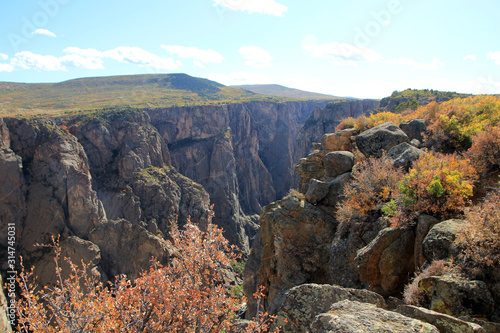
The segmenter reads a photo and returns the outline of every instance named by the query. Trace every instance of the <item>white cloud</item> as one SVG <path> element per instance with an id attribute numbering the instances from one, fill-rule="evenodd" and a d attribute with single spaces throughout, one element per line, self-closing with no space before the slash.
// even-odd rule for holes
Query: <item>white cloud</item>
<path id="1" fill-rule="evenodd" d="M 7 60 L 9 58 L 8 55 L 0 53 L 0 60 Z"/>
<path id="2" fill-rule="evenodd" d="M 61 59 L 57 57 L 50 55 L 43 55 L 35 54 L 31 52 L 27 51 L 23 51 L 15 54 L 10 63 L 16 67 L 19 67 L 23 69 L 33 69 L 39 71 L 63 71 L 67 70 L 65 66 L 61 63 Z"/>
<path id="3" fill-rule="evenodd" d="M 260 47 L 256 46 L 244 46 L 239 49 L 239 53 L 244 57 L 245 61 L 245 65 L 255 68 L 270 67 L 272 66 L 273 57 L 265 50 Z"/>
<path id="4" fill-rule="evenodd" d="M 103 60 L 99 58 L 93 57 L 85 57 L 80 55 L 74 54 L 69 54 L 59 58 L 63 66 L 69 66 L 78 68 L 91 69 L 104 69 Z"/>
<path id="5" fill-rule="evenodd" d="M 204 68 L 205 68 L 204 64 L 200 61 L 199 60 L 195 60 L 194 59 L 193 64 L 198 67 L 203 69 Z"/>
<path id="6" fill-rule="evenodd" d="M 0 72 L 11 72 L 15 69 L 14 68 L 12 65 L 8 64 L 1 64 L 0 62 Z"/>
<path id="7" fill-rule="evenodd" d="M 477 56 L 473 55 L 467 55 L 462 59 L 465 60 L 469 60 L 475 62 L 477 61 Z"/>
<path id="8" fill-rule="evenodd" d="M 276 16 L 284 16 L 284 13 L 289 9 L 284 5 L 279 3 L 273 0 L 214 0 L 214 3 L 231 9 L 236 10 L 246 11 L 250 13 L 255 13 L 266 14 Z"/>
<path id="9" fill-rule="evenodd" d="M 494 61 L 496 65 L 500 65 L 500 52 L 488 52 L 487 57 L 489 59 Z"/>
<path id="10" fill-rule="evenodd" d="M 444 64 L 438 61 L 435 57 L 431 63 L 422 63 L 410 58 L 399 58 L 395 60 L 390 60 L 386 62 L 390 64 L 402 65 L 406 65 L 412 67 L 416 69 L 434 69 L 432 70 L 438 69 L 445 66 L 444 65 Z"/>
<path id="11" fill-rule="evenodd" d="M 144 67 L 149 67 L 157 69 L 178 70 L 182 64 L 181 62 L 177 61 L 177 62 L 170 58 L 163 57 L 156 55 L 138 47 L 128 47 L 122 46 L 106 51 L 101 51 L 91 48 L 87 49 L 83 49 L 76 47 L 69 47 L 64 49 L 63 52 L 78 55 L 87 58 L 109 58 L 122 63 L 135 64 Z"/>
<path id="12" fill-rule="evenodd" d="M 219 63 L 223 62 L 224 58 L 221 54 L 216 51 L 209 49 L 205 50 L 194 47 L 189 47 L 173 45 L 163 45 L 162 43 L 161 47 L 170 53 L 176 54 L 179 58 L 186 58 L 193 59 L 198 62 L 194 64 L 200 65 L 198 64 L 202 63 Z"/>
<path id="13" fill-rule="evenodd" d="M 37 54 L 27 51 L 23 51 L 15 54 L 11 61 L 11 66 L 23 69 L 42 71 L 67 71 L 68 67 L 72 67 L 90 69 L 102 69 L 104 68 L 102 59 L 93 57 L 86 57 L 75 54 L 71 54 L 58 57 L 50 55 L 43 55 Z"/>
<path id="14" fill-rule="evenodd" d="M 303 40 L 303 49 L 309 53 L 312 57 L 316 58 L 329 59 L 333 60 L 335 64 L 342 65 L 355 66 L 359 61 L 375 62 L 379 61 L 383 58 L 380 54 L 373 50 L 365 47 L 352 45 L 353 44 L 335 42 L 320 44 L 317 43 L 317 38 L 312 35 L 308 35 Z"/>
<path id="15" fill-rule="evenodd" d="M 44 35 L 52 37 L 56 37 L 55 33 L 52 32 L 46 29 L 45 29 L 40 28 L 30 33 L 35 34 L 37 34 Z"/>
<path id="16" fill-rule="evenodd" d="M 172 59 L 158 56 L 140 48 L 136 47 L 126 47 L 122 46 L 103 52 L 104 56 L 113 59 L 122 63 L 135 64 L 141 66 L 151 67 L 156 69 L 175 70 L 179 69 L 178 63 L 177 63 Z"/>
<path id="17" fill-rule="evenodd" d="M 225 85 L 233 85 L 256 84 L 268 84 L 273 83 L 269 77 L 244 71 L 239 71 L 241 72 L 236 72 L 228 74 L 213 73 L 205 75 L 205 78 L 221 83 Z"/>
<path id="18" fill-rule="evenodd" d="M 103 52 L 90 48 L 86 49 L 82 49 L 77 47 L 68 47 L 63 50 L 64 54 L 65 53 L 81 55 L 81 56 L 88 57 L 100 58 L 104 57 Z"/>

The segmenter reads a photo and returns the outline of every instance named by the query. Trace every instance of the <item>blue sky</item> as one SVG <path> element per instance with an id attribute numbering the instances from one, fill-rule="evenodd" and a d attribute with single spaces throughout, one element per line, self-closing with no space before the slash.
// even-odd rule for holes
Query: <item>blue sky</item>
<path id="1" fill-rule="evenodd" d="M 473 93 L 500 93 L 500 1 L 496 0 L 264 0 L 38 0 L 8 0 L 1 3 L 0 38 L 0 81 L 29 82 L 57 82 L 80 77 L 152 73 L 183 73 L 211 79 L 227 85 L 276 83 L 295 88 L 335 95 L 368 98 L 382 98 L 397 90 L 409 88 L 423 88 Z"/>

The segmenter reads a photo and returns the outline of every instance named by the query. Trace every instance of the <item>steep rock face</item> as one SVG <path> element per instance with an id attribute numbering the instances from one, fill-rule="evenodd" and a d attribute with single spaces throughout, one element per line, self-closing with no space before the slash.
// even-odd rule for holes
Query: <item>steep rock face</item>
<path id="1" fill-rule="evenodd" d="M 241 248 L 246 254 L 249 250 L 251 239 L 256 234 L 257 226 L 252 214 L 258 214 L 263 206 L 285 195 L 292 186 L 294 181 L 293 173 L 296 135 L 300 127 L 315 105 L 323 106 L 328 102 L 318 101 L 276 103 L 266 102 L 254 102 L 213 106 L 203 106 L 147 110 L 152 122 L 169 146 L 173 165 L 184 175 L 202 184 L 208 192 L 215 207 L 215 223 L 226 229 L 226 237 Z"/>
<path id="2" fill-rule="evenodd" d="M 324 134 L 335 132 L 335 128 L 344 118 L 351 117 L 355 118 L 364 114 L 368 114 L 380 105 L 378 100 L 349 100 L 351 101 L 335 102 L 329 103 L 324 109 L 316 108 L 299 132 L 297 136 L 297 148 L 295 158 L 297 160 L 306 156 L 311 152 L 312 143 L 320 141 Z M 340 150 L 349 150 L 347 149 L 337 149 Z"/>
<path id="3" fill-rule="evenodd" d="M 209 197 L 202 187 L 177 173 L 171 166 L 168 148 L 156 129 L 151 125 L 148 114 L 140 111 L 124 111 L 126 112 L 111 113 L 96 117 L 87 122 L 76 122 L 70 129 L 84 147 L 89 160 L 90 170 L 95 180 L 95 186 L 106 210 L 109 219 L 125 219 L 134 224 L 141 224 L 153 233 L 160 231 L 166 234 L 170 223 L 178 218 L 180 223 L 184 223 L 190 214 L 195 223 L 204 217 L 209 204 Z"/>
<path id="4" fill-rule="evenodd" d="M 26 268 L 34 265 L 39 284 L 49 285 L 55 281 L 53 255 L 48 249 L 34 247 L 35 243 L 51 243 L 51 236 L 61 235 L 60 244 L 63 255 L 71 257 L 74 262 L 84 261 L 90 264 L 90 269 L 99 274 L 105 280 L 119 274 L 128 274 L 132 279 L 148 267 L 152 256 L 164 263 L 168 260 L 170 251 L 156 234 L 168 233 L 169 224 L 178 216 L 182 223 L 190 216 L 194 222 L 203 222 L 209 205 L 209 196 L 202 187 L 179 173 L 171 166 L 168 148 L 159 134 L 149 123 L 148 114 L 141 112 L 108 113 L 91 119 L 54 120 L 42 119 L 35 120 L 5 119 L 0 122 L 0 194 L 3 198 L 0 203 L 0 232 L 6 232 L 8 223 L 16 223 L 16 238 L 19 254 L 23 256 Z M 0 250 L 4 252 L 6 244 L 1 243 Z"/>

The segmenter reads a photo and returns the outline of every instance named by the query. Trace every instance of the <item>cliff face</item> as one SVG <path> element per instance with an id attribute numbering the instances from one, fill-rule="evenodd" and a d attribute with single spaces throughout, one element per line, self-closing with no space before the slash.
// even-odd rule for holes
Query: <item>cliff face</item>
<path id="1" fill-rule="evenodd" d="M 327 102 L 318 102 L 309 101 L 280 103 L 264 102 L 255 102 L 214 106 L 203 106 L 147 110 L 152 122 L 169 146 L 173 165 L 184 175 L 203 185 L 215 206 L 215 223 L 226 229 L 226 236 L 231 242 L 236 244 L 245 252 L 249 251 L 250 241 L 257 229 L 256 219 L 252 214 L 258 214 L 263 206 L 286 194 L 293 185 L 294 160 L 296 145 L 296 136 L 302 124 L 315 106 L 323 107 Z"/>
<path id="2" fill-rule="evenodd" d="M 324 109 L 319 108 L 315 109 L 304 125 L 300 130 L 297 136 L 297 148 L 295 158 L 297 161 L 301 158 L 305 157 L 312 152 L 312 143 L 319 142 L 324 134 L 335 132 L 335 128 L 344 118 L 351 117 L 355 118 L 364 114 L 368 114 L 374 109 L 379 107 L 380 103 L 378 100 L 352 100 L 350 101 L 329 103 Z"/>
<path id="3" fill-rule="evenodd" d="M 35 247 L 34 243 L 51 243 L 51 235 L 61 235 L 62 256 L 71 256 L 74 262 L 84 261 L 91 263 L 90 269 L 101 275 L 104 280 L 120 273 L 135 277 L 144 269 L 148 267 L 152 256 L 156 257 L 162 262 L 166 262 L 170 254 L 164 243 L 156 234 L 167 232 L 168 224 L 177 215 L 184 217 L 191 215 L 195 221 L 202 220 L 209 204 L 209 197 L 202 187 L 181 175 L 170 166 L 167 146 L 157 132 L 149 123 L 149 117 L 143 112 L 127 114 L 109 114 L 89 121 L 77 120 L 57 126 L 54 121 L 45 119 L 39 120 L 5 119 L 0 122 L 1 136 L 0 171 L 1 177 L 0 200 L 1 231 L 5 234 L 7 223 L 15 223 L 18 252 L 24 259 L 25 267 L 36 266 L 35 274 L 42 285 L 49 285 L 54 282 L 54 268 L 50 253 L 46 248 Z M 8 248 L 2 242 L 0 250 L 3 254 Z"/>

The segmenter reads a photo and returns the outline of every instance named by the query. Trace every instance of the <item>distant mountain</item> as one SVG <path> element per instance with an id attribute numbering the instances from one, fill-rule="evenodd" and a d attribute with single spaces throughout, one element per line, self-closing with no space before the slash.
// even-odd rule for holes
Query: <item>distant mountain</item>
<path id="1" fill-rule="evenodd" d="M 334 99 L 344 99 L 343 97 L 339 97 L 335 96 L 311 92 L 301 90 L 287 87 L 275 84 L 268 84 L 266 85 L 242 85 L 232 86 L 240 88 L 259 94 L 272 96 L 293 98 L 308 99 L 312 99 L 316 100 L 327 99 L 331 100 Z"/>
<path id="2" fill-rule="evenodd" d="M 145 75 L 132 75 L 82 78 L 70 80 L 58 83 L 26 83 L 0 82 L 0 116 L 44 114 L 56 114 L 84 110 L 89 110 L 120 106 L 143 107 L 155 108 L 160 107 L 209 104 L 214 104 L 253 101 L 281 101 L 292 100 L 291 98 L 264 96 L 236 87 L 228 87 L 214 81 L 190 76 L 186 74 L 149 74 Z"/>

